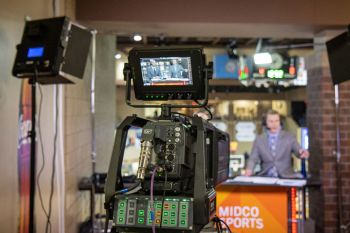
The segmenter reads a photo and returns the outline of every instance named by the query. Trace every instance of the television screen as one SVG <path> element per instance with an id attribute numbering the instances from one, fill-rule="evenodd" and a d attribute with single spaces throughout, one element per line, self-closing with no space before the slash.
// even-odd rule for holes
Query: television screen
<path id="1" fill-rule="evenodd" d="M 143 86 L 186 86 L 193 85 L 193 81 L 191 65 L 191 57 L 153 57 L 151 58 L 140 58 L 140 63 L 142 72 Z"/>
<path id="2" fill-rule="evenodd" d="M 131 78 L 133 81 L 135 94 L 135 98 L 139 100 L 151 101 L 164 100 L 174 100 L 178 99 L 189 100 L 203 100 L 205 97 L 205 89 L 206 81 L 204 72 L 208 67 L 205 66 L 205 56 L 201 47 L 158 47 L 156 48 L 134 48 L 129 52 L 128 63 L 127 67 L 129 67 L 131 72 Z"/>
<path id="3" fill-rule="evenodd" d="M 295 79 L 297 76 L 298 66 L 297 68 L 299 58 L 295 56 L 285 56 L 281 54 L 276 53 L 272 53 L 271 55 L 272 63 L 267 65 L 254 65 L 252 77 L 254 78 L 252 79 L 262 79 L 279 80 L 279 81 L 291 79 Z"/>
<path id="4" fill-rule="evenodd" d="M 237 59 L 230 59 L 228 55 L 226 54 L 221 54 L 219 55 L 214 55 L 213 60 L 214 65 L 213 70 L 213 78 L 218 79 L 235 79 L 244 80 L 248 78 L 251 74 L 253 65 L 253 61 L 252 58 L 248 57 L 244 57 L 242 56 Z"/>

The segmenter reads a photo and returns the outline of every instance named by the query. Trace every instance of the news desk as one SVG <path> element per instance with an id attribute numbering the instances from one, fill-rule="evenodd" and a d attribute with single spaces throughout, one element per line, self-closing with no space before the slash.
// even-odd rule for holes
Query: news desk
<path id="1" fill-rule="evenodd" d="M 306 180 L 280 179 L 276 178 L 256 177 L 236 177 L 236 178 L 228 180 L 222 184 L 217 188 L 216 214 L 228 224 L 232 232 L 239 233 L 304 233 L 305 207 L 305 190 Z"/>

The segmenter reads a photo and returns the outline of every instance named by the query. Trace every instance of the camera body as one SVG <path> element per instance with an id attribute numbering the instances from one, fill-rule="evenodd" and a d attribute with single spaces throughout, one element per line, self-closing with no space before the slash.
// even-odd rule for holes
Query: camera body
<path id="1" fill-rule="evenodd" d="M 180 122 L 164 121 L 160 121 L 156 122 L 149 122 L 144 126 L 141 141 L 143 142 L 152 142 L 153 148 L 149 164 L 147 168 L 145 179 L 142 185 L 144 191 L 149 191 L 150 187 L 151 173 L 155 166 L 159 167 L 154 183 L 154 193 L 161 193 L 165 190 L 169 193 L 181 193 L 189 190 L 193 175 L 195 160 L 194 162 L 193 150 L 194 134 L 189 124 L 184 124 Z M 166 183 L 164 183 L 165 173 L 167 177 Z"/>
<path id="2" fill-rule="evenodd" d="M 172 113 L 169 109 L 175 105 L 163 104 L 161 117 L 157 120 L 151 120 L 140 118 L 135 115 L 128 117 L 118 126 L 112 156 L 105 187 L 107 217 L 113 220 L 115 230 L 127 232 L 151 232 L 152 228 L 156 228 L 157 232 L 198 232 L 214 217 L 216 208 L 216 198 L 215 187 L 226 179 L 228 175 L 229 151 L 229 135 L 215 127 L 210 123 L 197 116 L 191 117 L 176 113 Z M 173 94 L 171 98 L 182 99 L 183 95 L 179 96 L 178 93 L 190 93 L 192 100 L 207 98 L 206 88 L 209 71 L 204 68 L 204 56 L 201 49 L 196 48 L 188 49 L 169 48 L 165 49 L 137 49 L 138 53 L 132 50 L 129 59 L 130 66 L 126 65 L 125 73 L 128 84 L 126 88 L 130 88 L 130 76 L 134 81 L 135 98 L 143 100 L 150 95 L 164 96 L 163 100 L 169 99 L 169 94 Z M 138 188 L 129 188 L 123 181 L 121 170 L 128 130 L 135 127 L 142 128 L 141 143 L 141 149 L 136 177 Z M 190 57 L 191 71 L 181 78 L 182 82 L 178 81 L 179 77 L 172 78 L 167 76 L 169 69 L 162 68 L 164 76 L 168 77 L 168 85 L 159 80 L 159 76 L 146 80 L 147 71 L 143 68 L 144 58 L 151 58 L 157 61 L 171 59 L 181 53 L 186 59 Z M 148 107 L 149 105 L 138 105 L 135 107 Z M 200 64 L 193 69 L 193 64 Z M 189 74 L 197 73 L 197 77 Z M 196 54 L 193 58 L 190 54 Z"/>

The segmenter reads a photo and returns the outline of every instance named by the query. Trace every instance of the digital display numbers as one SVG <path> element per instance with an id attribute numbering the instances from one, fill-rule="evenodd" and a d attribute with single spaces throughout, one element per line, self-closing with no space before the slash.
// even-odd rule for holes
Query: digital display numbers
<path id="1" fill-rule="evenodd" d="M 44 53 L 44 47 L 33 47 L 28 49 L 27 58 L 38 58 L 43 57 Z"/>

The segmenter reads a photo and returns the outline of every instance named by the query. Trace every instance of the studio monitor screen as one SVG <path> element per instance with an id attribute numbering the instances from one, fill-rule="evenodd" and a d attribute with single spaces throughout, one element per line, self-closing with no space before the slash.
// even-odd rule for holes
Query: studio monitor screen
<path id="1" fill-rule="evenodd" d="M 160 100 L 177 99 L 200 100 L 204 98 L 204 84 L 205 80 L 203 71 L 205 62 L 205 57 L 201 48 L 197 47 L 186 48 L 178 47 L 171 47 L 163 48 L 136 48 L 130 51 L 129 62 L 131 68 L 132 78 L 134 82 L 135 98 L 142 100 Z"/>

